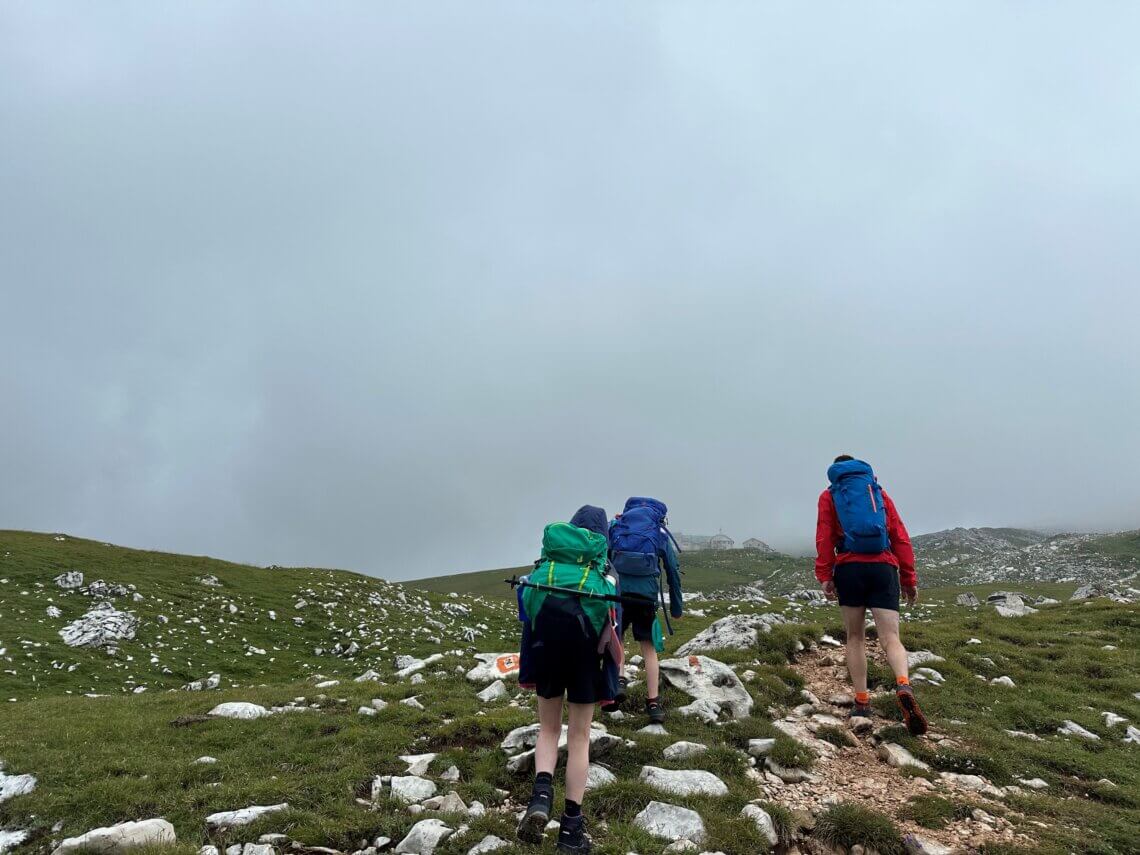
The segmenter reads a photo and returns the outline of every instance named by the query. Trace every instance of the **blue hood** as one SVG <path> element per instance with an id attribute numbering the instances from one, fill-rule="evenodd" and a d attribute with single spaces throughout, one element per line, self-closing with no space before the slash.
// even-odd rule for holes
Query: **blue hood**
<path id="1" fill-rule="evenodd" d="M 827 476 L 831 484 L 836 484 L 840 480 L 845 477 L 853 475 L 863 475 L 874 478 L 874 474 L 871 466 L 866 462 L 859 460 L 851 460 L 832 464 L 827 471 Z"/>
<path id="2" fill-rule="evenodd" d="M 570 524 L 604 536 L 609 540 L 609 526 L 608 517 L 604 509 L 594 506 L 586 505 L 579 508 L 570 521 Z"/>

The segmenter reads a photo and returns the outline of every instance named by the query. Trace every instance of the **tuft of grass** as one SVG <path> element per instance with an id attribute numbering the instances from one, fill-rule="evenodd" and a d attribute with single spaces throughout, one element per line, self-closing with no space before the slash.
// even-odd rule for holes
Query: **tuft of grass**
<path id="1" fill-rule="evenodd" d="M 899 813 L 902 818 L 911 819 L 925 828 L 937 829 L 945 827 L 949 822 L 967 819 L 971 816 L 971 806 L 934 795 L 920 795 L 911 798 Z"/>
<path id="2" fill-rule="evenodd" d="M 813 767 L 816 759 L 815 754 L 809 748 L 786 736 L 781 735 L 777 737 L 774 745 L 769 755 L 773 762 L 784 768 L 791 769 L 796 768 L 810 771 Z"/>
<path id="3" fill-rule="evenodd" d="M 825 725 L 818 730 L 815 735 L 820 739 L 841 748 L 856 745 L 850 734 L 845 729 L 830 725 Z"/>
<path id="4" fill-rule="evenodd" d="M 882 855 L 903 855 L 904 849 L 899 830 L 889 818 L 854 804 L 840 804 L 832 807 L 817 818 L 813 837 L 831 846 L 851 847 L 857 845 L 876 850 Z"/>

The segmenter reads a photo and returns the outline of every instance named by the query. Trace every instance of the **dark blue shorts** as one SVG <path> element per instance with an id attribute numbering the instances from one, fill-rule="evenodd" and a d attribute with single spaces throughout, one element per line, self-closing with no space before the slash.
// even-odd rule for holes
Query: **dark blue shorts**
<path id="1" fill-rule="evenodd" d="M 887 563 L 871 563 L 854 562 L 836 565 L 834 572 L 834 581 L 840 606 L 875 608 L 899 611 L 900 601 L 900 582 L 897 568 Z"/>

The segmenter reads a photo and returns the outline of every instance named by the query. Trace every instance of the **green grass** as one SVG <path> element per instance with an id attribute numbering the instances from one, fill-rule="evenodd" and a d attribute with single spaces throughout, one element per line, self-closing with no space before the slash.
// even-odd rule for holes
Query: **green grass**
<path id="1" fill-rule="evenodd" d="M 518 626 L 507 586 L 474 596 L 421 591 L 346 572 L 306 568 L 274 570 L 19 532 L 0 532 L 0 757 L 9 773 L 33 772 L 40 780 L 35 792 L 0 803 L 0 828 L 29 828 L 38 836 L 25 850 L 47 849 L 47 841 L 127 819 L 167 816 L 185 852 L 209 840 L 202 821 L 209 812 L 288 801 L 290 811 L 214 841 L 222 844 L 255 839 L 259 832 L 283 831 L 304 843 L 350 850 L 379 833 L 398 839 L 417 818 L 383 800 L 375 811 L 356 803 L 377 775 L 404 772 L 397 754 L 439 751 L 432 775 L 454 764 L 461 772 L 457 793 L 493 807 L 498 787 L 525 801 L 530 778 L 508 774 L 498 743 L 512 728 L 535 721 L 531 699 L 482 705 L 458 670 L 472 667 L 474 652 L 515 650 Z M 906 615 L 902 631 L 908 648 L 935 650 L 946 685 L 916 689 L 931 720 L 957 744 L 945 747 L 912 738 L 900 726 L 888 735 L 939 771 L 978 772 L 1000 786 L 1035 776 L 1049 781 L 1050 790 L 1008 797 L 1006 805 L 1038 843 L 1029 851 L 1133 853 L 1140 820 L 1140 748 L 1122 743 L 1122 728 L 1106 729 L 1099 713 L 1107 709 L 1140 723 L 1140 608 L 1099 601 L 1051 606 L 1020 620 L 952 606 L 954 589 Z M 738 815 L 745 804 L 762 795 L 746 773 L 748 739 L 777 736 L 765 711 L 798 705 L 803 681 L 788 658 L 825 630 L 840 637 L 835 606 L 787 608 L 799 623 L 762 636 L 754 649 L 713 653 L 714 657 L 757 675 L 745 684 L 755 700 L 754 716 L 715 727 L 673 714 L 665 738 L 636 733 L 644 719 L 602 720 L 613 733 L 637 743 L 600 759 L 620 780 L 587 796 L 587 812 L 607 827 L 596 835 L 600 853 L 659 852 L 663 846 L 632 826 L 634 815 L 658 794 L 637 780 L 643 764 L 704 769 L 721 777 L 730 789 L 724 798 L 665 799 L 700 811 L 709 827 L 707 849 L 732 855 L 765 850 L 754 829 Z M 118 598 L 115 605 L 140 617 L 139 637 L 109 652 L 66 648 L 57 631 L 92 605 L 89 597 L 57 589 L 51 578 L 66 569 L 135 587 L 144 599 Z M 824 814 L 820 839 L 858 834 L 885 854 L 892 844 L 890 824 L 844 804 Z M 222 700 L 254 701 L 270 707 L 300 696 L 320 709 L 246 722 L 196 719 Z M 781 601 L 763 609 L 726 600 L 698 604 L 706 616 L 677 622 L 670 651 L 725 614 L 786 608 Z M 922 824 L 957 821 L 961 808 L 953 791 L 913 800 L 906 810 Z M 513 817 L 491 810 L 464 839 L 445 842 L 439 855 L 461 855 L 485 833 L 513 839 Z M 395 656 L 443 653 L 418 686 L 395 676 Z M 661 749 L 680 739 L 705 743 L 710 750 L 679 765 L 662 761 Z M 816 758 L 780 735 L 772 759 L 803 769 Z M 1070 718 L 1103 737 L 1097 744 L 1059 737 L 1055 729 Z M 181 692 L 182 684 L 214 672 L 224 675 L 221 691 Z M 767 806 L 783 836 L 795 822 L 785 808 Z M 374 718 L 356 714 L 374 697 L 392 704 Z M 665 687 L 665 705 L 674 710 L 689 699 Z M 395 702 L 418 694 L 428 710 L 422 713 Z M 330 654 L 335 643 L 360 646 L 353 658 Z M 352 678 L 371 668 L 380 674 L 380 682 L 354 683 Z M 988 684 L 990 677 L 1012 676 L 1016 691 Z M 881 715 L 898 720 L 889 692 L 881 701 Z M 1009 737 L 1006 728 L 1038 734 L 1041 743 Z M 204 587 L 195 580 L 206 573 L 219 577 L 221 588 Z M 644 701 L 644 682 L 631 693 L 631 710 Z M 339 685 L 317 690 L 320 678 L 340 679 Z M 193 764 L 202 754 L 219 758 L 215 765 Z M 61 619 L 46 616 L 49 604 L 62 609 Z M 887 673 L 873 669 L 874 679 L 887 686 Z"/>
<path id="2" fill-rule="evenodd" d="M 850 847 L 858 844 L 876 850 L 883 855 L 901 855 L 904 851 L 900 834 L 894 823 L 887 817 L 854 804 L 840 804 L 832 807 L 817 818 L 813 836 L 828 845 Z"/>
<path id="3" fill-rule="evenodd" d="M 904 818 L 912 819 L 920 825 L 927 828 L 938 829 L 945 827 L 949 822 L 967 819 L 971 813 L 971 809 L 969 805 L 936 795 L 920 795 L 910 799 L 904 808 L 902 814 Z"/>

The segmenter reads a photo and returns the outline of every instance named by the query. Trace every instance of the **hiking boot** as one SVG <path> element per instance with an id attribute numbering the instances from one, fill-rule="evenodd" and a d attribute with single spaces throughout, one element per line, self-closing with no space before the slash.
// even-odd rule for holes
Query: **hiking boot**
<path id="1" fill-rule="evenodd" d="M 925 734 L 928 728 L 927 722 L 909 685 L 898 686 L 896 693 L 896 700 L 907 728 L 911 735 L 918 736 Z"/>
<path id="2" fill-rule="evenodd" d="M 849 716 L 851 718 L 873 718 L 873 710 L 870 704 L 860 704 L 856 703 L 850 711 Z"/>
<path id="3" fill-rule="evenodd" d="M 577 855 L 585 855 L 591 851 L 592 841 L 585 831 L 585 817 L 581 815 L 574 817 L 569 817 L 564 814 L 561 819 L 557 845 L 557 852 L 573 853 Z"/>
<path id="4" fill-rule="evenodd" d="M 666 716 L 665 710 L 662 704 L 658 701 L 646 702 L 646 711 L 650 721 L 653 724 L 663 724 L 665 720 Z"/>
<path id="5" fill-rule="evenodd" d="M 553 799 L 553 791 L 535 790 L 532 794 L 530 801 L 517 830 L 517 837 L 525 842 L 539 844 L 543 843 L 545 828 L 550 819 L 551 810 Z"/>
<path id="6" fill-rule="evenodd" d="M 618 683 L 617 691 L 613 701 L 613 706 L 618 709 L 626 701 L 627 697 L 628 680 L 624 676 L 619 678 Z"/>

